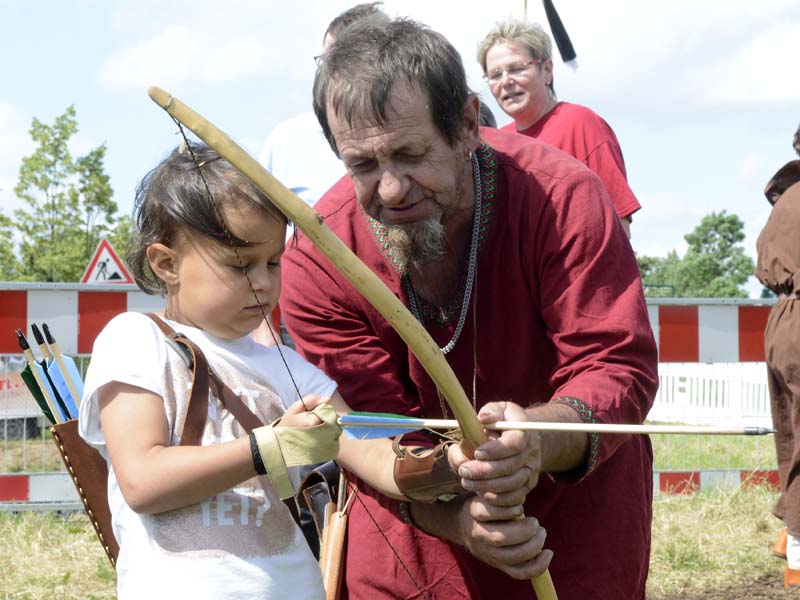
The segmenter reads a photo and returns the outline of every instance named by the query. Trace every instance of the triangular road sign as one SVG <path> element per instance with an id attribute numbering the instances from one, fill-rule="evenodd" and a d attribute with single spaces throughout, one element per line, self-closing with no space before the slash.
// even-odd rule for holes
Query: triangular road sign
<path id="1" fill-rule="evenodd" d="M 125 266 L 107 239 L 102 239 L 99 244 L 80 282 L 86 284 L 135 283 Z"/>

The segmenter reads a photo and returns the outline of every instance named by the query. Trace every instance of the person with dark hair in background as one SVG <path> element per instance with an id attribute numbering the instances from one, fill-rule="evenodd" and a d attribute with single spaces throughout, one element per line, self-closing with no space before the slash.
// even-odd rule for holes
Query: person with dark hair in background
<path id="1" fill-rule="evenodd" d="M 800 428 L 800 350 L 798 344 L 800 334 L 800 160 L 793 160 L 779 169 L 766 186 L 765 195 L 773 208 L 769 218 L 757 241 L 757 262 L 755 274 L 763 285 L 779 296 L 770 313 L 765 331 L 765 349 L 772 420 L 776 432 L 774 437 L 779 470 L 780 496 L 774 514 L 786 524 L 772 553 L 787 559 L 784 580 L 785 587 L 800 585 Z"/>
<path id="2" fill-rule="evenodd" d="M 479 115 L 480 125 L 486 127 L 497 128 L 497 123 L 495 118 L 491 110 L 488 105 L 481 100 L 479 108 Z"/>
<path id="3" fill-rule="evenodd" d="M 328 50 L 315 78 L 314 107 L 324 132 L 349 172 L 315 207 L 328 226 L 406 304 L 439 345 L 483 422 L 502 420 L 641 423 L 651 407 L 657 384 L 657 355 L 635 257 L 600 179 L 572 157 L 527 137 L 479 126 L 479 100 L 468 88 L 460 55 L 443 36 L 411 20 L 399 19 L 384 23 L 362 21 L 345 30 Z M 612 598 L 643 600 L 648 569 L 652 504 L 652 449 L 646 436 L 604 436 L 583 433 L 506 431 L 476 449 L 476 460 L 468 460 L 457 445 L 435 444 L 429 467 L 415 472 L 399 503 L 355 479 L 360 491 L 350 510 L 344 593 L 351 598 L 528 599 L 534 595 L 529 580 L 549 566 L 559 599 Z M 426 371 L 394 329 L 323 256 L 301 232 L 283 258 L 285 278 L 284 316 L 300 352 L 334 378 L 353 409 L 433 418 L 453 416 Z M 431 467 L 446 461 L 459 469 L 456 480 Z M 403 459 L 398 459 L 394 472 L 403 474 Z"/>
<path id="4" fill-rule="evenodd" d="M 575 104 L 558 101 L 554 87 L 554 76 L 550 36 L 538 25 L 510 18 L 496 24 L 479 46 L 477 57 L 489 87 L 501 109 L 515 121 L 503 128 L 534 138 L 558 148 L 575 157 L 596 173 L 604 184 L 628 237 L 633 213 L 642 208 L 629 186 L 623 157 L 617 138 L 610 126 L 599 116 L 588 108 Z"/>
<path id="5" fill-rule="evenodd" d="M 258 157 L 259 161 L 280 181 L 311 206 L 346 173 L 339 157 L 331 151 L 314 113 L 309 111 L 278 124 L 270 133 Z M 341 13 L 330 22 L 322 38 L 322 54 L 313 58 L 318 62 L 324 57 L 324 53 L 344 29 L 363 19 L 388 20 L 388 16 L 381 10 L 382 2 L 369 2 L 356 5 Z M 280 317 L 280 333 L 272 332 L 269 323 L 264 323 L 254 334 L 254 340 L 270 346 L 278 340 L 294 349 L 294 343 L 284 326 L 282 317 Z M 319 558 L 320 542 L 316 527 L 308 508 L 301 506 L 300 512 L 301 528 L 314 555 Z M 298 477 L 305 478 L 312 471 L 335 477 L 339 473 L 333 463 L 325 465 L 309 466 L 298 469 Z M 280 314 L 280 308 L 276 307 L 276 312 Z"/>
<path id="6" fill-rule="evenodd" d="M 800 156 L 800 126 L 798 126 L 798 128 L 795 133 L 793 139 L 793 147 L 798 156 Z"/>

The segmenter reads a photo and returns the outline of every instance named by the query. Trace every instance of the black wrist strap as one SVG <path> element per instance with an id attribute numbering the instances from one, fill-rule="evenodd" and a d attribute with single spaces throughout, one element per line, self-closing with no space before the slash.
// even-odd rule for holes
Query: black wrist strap
<path id="1" fill-rule="evenodd" d="M 250 447 L 255 470 L 258 475 L 267 475 L 267 470 L 264 464 L 254 432 L 250 432 L 249 437 Z"/>

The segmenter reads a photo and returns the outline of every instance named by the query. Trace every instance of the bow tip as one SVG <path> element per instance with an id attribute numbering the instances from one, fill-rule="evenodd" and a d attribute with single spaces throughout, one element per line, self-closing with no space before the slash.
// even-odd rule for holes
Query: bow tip
<path id="1" fill-rule="evenodd" d="M 148 96 L 157 104 L 163 108 L 166 109 L 172 99 L 172 95 L 160 88 L 156 86 L 150 86 L 148 89 Z"/>

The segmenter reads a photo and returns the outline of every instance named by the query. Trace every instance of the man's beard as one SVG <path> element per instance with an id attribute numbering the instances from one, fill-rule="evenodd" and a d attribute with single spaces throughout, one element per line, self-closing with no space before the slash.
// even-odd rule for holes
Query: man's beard
<path id="1" fill-rule="evenodd" d="M 425 221 L 408 225 L 397 225 L 389 227 L 389 249 L 399 262 L 407 267 L 416 266 L 421 266 L 435 262 L 441 259 L 445 253 L 445 244 L 444 227 L 438 217 L 432 217 Z"/>

